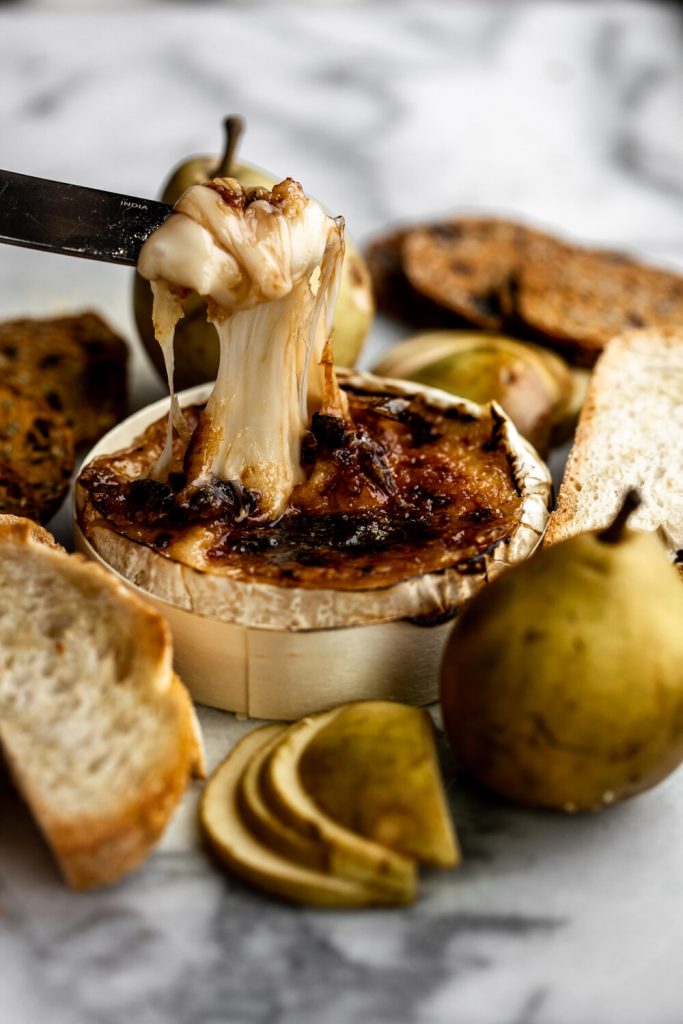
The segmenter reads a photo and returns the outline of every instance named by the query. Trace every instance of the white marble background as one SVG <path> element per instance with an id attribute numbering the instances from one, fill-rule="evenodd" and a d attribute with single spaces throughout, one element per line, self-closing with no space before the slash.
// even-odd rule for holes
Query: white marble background
<path id="1" fill-rule="evenodd" d="M 677 6 L 649 3 L 439 3 L 191 5 L 60 5 L 53 1 L 0 7 L 0 166 L 142 196 L 154 194 L 171 166 L 190 152 L 216 149 L 223 115 L 240 111 L 249 121 L 245 158 L 298 179 L 333 210 L 344 214 L 351 233 L 361 242 L 388 224 L 462 208 L 496 209 L 547 224 L 570 235 L 639 251 L 652 260 L 683 267 L 683 15 Z M 218 1024 L 346 1024 L 613 1024 L 680 1024 L 683 1014 L 680 951 L 683 939 L 683 778 L 680 773 L 653 792 L 599 816 L 567 819 L 512 810 L 459 779 L 446 754 L 446 772 L 466 861 L 459 873 L 426 875 L 421 899 L 412 910 L 344 914 L 294 910 L 263 898 L 216 871 L 196 844 L 192 793 L 157 854 L 136 875 L 108 892 L 77 896 L 66 892 L 35 829 L 8 787 L 0 795 L 0 1021 L 4 1024 Z M 8 248 L 0 251 L 0 316 L 46 314 L 91 306 L 101 310 L 135 345 L 127 270 Z M 212 762 L 246 726 L 226 714 L 202 712 Z M 133 408 L 163 392 L 137 348 L 133 357 Z M 401 330 L 378 321 L 364 359 L 367 365 Z"/>

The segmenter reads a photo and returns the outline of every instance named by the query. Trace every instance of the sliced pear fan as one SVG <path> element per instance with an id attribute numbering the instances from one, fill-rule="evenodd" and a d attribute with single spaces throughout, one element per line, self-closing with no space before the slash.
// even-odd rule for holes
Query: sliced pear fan
<path id="1" fill-rule="evenodd" d="M 260 840 L 272 849 L 300 864 L 319 870 L 327 870 L 328 862 L 323 846 L 290 826 L 280 819 L 267 802 L 263 794 L 261 780 L 264 765 L 286 732 L 287 726 L 273 726 L 273 736 L 253 755 L 243 772 L 238 785 L 239 809 L 245 823 Z"/>
<path id="2" fill-rule="evenodd" d="M 237 744 L 215 772 L 205 788 L 200 808 L 200 819 L 214 851 L 237 875 L 267 891 L 291 901 L 322 906 L 365 906 L 399 902 L 398 893 L 303 867 L 276 852 L 258 840 L 245 825 L 240 814 L 237 794 L 240 777 L 253 756 L 280 731 L 281 726 L 267 726 L 249 734 Z M 406 903 L 413 895 L 406 890 Z"/>
<path id="3" fill-rule="evenodd" d="M 278 816 L 289 825 L 324 846 L 330 873 L 381 886 L 405 901 L 412 899 L 416 880 L 416 866 L 414 861 L 379 844 L 350 831 L 323 812 L 303 786 L 299 771 L 302 754 L 313 737 L 339 714 L 339 708 L 302 719 L 290 727 L 265 764 L 262 779 L 266 797 Z"/>
<path id="4" fill-rule="evenodd" d="M 316 734 L 304 749 L 298 766 L 302 785 L 323 811 L 343 826 L 387 847 L 422 862 L 442 867 L 452 867 L 459 862 L 460 856 L 441 784 L 431 719 L 424 710 L 392 703 L 372 701 L 347 706 Z"/>
<path id="5" fill-rule="evenodd" d="M 417 861 L 444 867 L 454 867 L 461 859 L 441 784 L 432 721 L 422 709 L 384 701 L 367 701 L 344 705 L 306 718 L 290 726 L 274 724 L 253 731 L 239 743 L 209 779 L 201 805 L 200 818 L 210 842 L 219 857 L 240 876 L 260 887 L 296 902 L 327 905 L 405 904 L 415 897 Z"/>

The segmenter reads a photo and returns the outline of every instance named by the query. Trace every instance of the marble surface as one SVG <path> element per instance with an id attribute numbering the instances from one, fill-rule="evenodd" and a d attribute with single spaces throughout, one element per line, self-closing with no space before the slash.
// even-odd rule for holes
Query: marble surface
<path id="1" fill-rule="evenodd" d="M 154 194 L 169 167 L 188 153 L 216 149 L 223 115 L 238 110 L 249 120 L 244 154 L 253 162 L 297 177 L 335 212 L 344 212 L 350 233 L 361 242 L 388 224 L 461 208 L 505 211 L 575 236 L 639 251 L 653 261 L 683 267 L 683 16 L 677 6 L 646 3 L 416 3 L 386 4 L 126 5 L 123 11 L 44 3 L 5 5 L 0 12 L 0 164 L 15 170 L 144 196 Z M 683 939 L 683 776 L 680 772 L 654 791 L 600 815 L 568 819 L 510 808 L 461 779 L 444 749 L 445 773 L 465 859 L 458 873 L 425 873 L 418 904 L 401 911 L 326 913 L 293 909 L 262 897 L 214 868 L 198 844 L 195 821 L 197 790 L 190 792 L 157 852 L 140 871 L 109 891 L 77 896 L 66 891 L 39 835 L 5 779 L 0 784 L 0 1021 L 4 1024 L 120 1024 L 272 1024 L 452 1024 L 675 1024 L 683 1011 L 680 950 Z M 130 273 L 123 269 L 5 247 L 0 253 L 0 317 L 97 307 L 136 345 L 130 306 Z M 202 709 L 210 762 L 215 763 L 251 724 Z M 162 387 L 134 346 L 132 408 L 162 394 Z M 367 366 L 402 331 L 378 320 L 363 360 Z M 67 539 L 65 513 L 54 526 Z"/>

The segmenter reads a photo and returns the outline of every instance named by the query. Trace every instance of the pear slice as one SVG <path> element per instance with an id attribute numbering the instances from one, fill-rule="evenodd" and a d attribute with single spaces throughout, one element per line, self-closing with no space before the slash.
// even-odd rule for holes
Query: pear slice
<path id="1" fill-rule="evenodd" d="M 546 348 L 503 335 L 471 331 L 439 330 L 420 333 L 393 346 L 374 368 L 374 372 L 389 377 L 396 377 L 439 388 L 482 404 L 492 399 L 498 401 L 525 437 L 544 452 L 557 425 L 561 435 L 565 420 L 570 422 L 575 385 L 570 367 L 562 357 Z"/>
<path id="2" fill-rule="evenodd" d="M 239 876 L 258 887 L 292 902 L 333 907 L 366 906 L 407 902 L 412 898 L 413 892 L 389 892 L 385 887 L 375 887 L 306 868 L 273 851 L 257 839 L 246 826 L 240 814 L 237 795 L 239 781 L 245 768 L 253 756 L 279 732 L 281 726 L 267 726 L 250 733 L 237 744 L 212 775 L 204 790 L 200 806 L 200 820 L 212 848 L 220 859 Z"/>
<path id="3" fill-rule="evenodd" d="M 262 791 L 261 779 L 263 767 L 287 730 L 287 725 L 272 726 L 272 736 L 251 758 L 245 768 L 239 781 L 238 794 L 239 809 L 245 823 L 260 841 L 300 864 L 319 870 L 326 871 L 328 866 L 325 848 L 314 840 L 291 827 L 278 817 L 266 800 Z"/>
<path id="4" fill-rule="evenodd" d="M 303 786 L 299 770 L 303 753 L 316 736 L 340 714 L 340 707 L 302 719 L 289 728 L 264 765 L 262 775 L 263 790 L 267 800 L 278 817 L 298 831 L 323 847 L 329 871 L 333 874 L 385 889 L 401 902 L 409 902 L 414 896 L 416 880 L 416 861 L 358 834 L 340 824 L 322 810 Z"/>
<path id="5" fill-rule="evenodd" d="M 460 854 L 443 790 L 434 739 L 434 727 L 428 713 L 418 708 L 384 701 L 367 701 L 346 706 L 312 738 L 303 751 L 299 765 L 300 780 L 304 788 L 326 814 L 348 829 L 419 861 L 441 867 L 453 867 L 460 862 Z"/>

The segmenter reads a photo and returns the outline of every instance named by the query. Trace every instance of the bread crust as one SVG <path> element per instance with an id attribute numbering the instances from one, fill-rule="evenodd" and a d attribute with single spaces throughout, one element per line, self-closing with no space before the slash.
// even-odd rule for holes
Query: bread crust
<path id="1" fill-rule="evenodd" d="M 443 305 L 433 301 L 410 283 L 403 269 L 402 252 L 404 241 L 410 228 L 396 230 L 377 238 L 366 248 L 365 257 L 371 278 L 374 297 L 378 307 L 385 315 L 422 327 L 458 327 L 469 326 L 468 321 L 456 313 L 449 312 Z"/>
<path id="2" fill-rule="evenodd" d="M 48 533 L 23 521 L 0 522 L 0 549 L 7 544 L 40 550 L 42 562 L 53 572 L 90 586 L 89 594 L 106 589 L 110 598 L 135 620 L 136 626 L 130 642 L 135 645 L 136 656 L 142 651 L 151 671 L 146 690 L 138 696 L 152 708 L 160 730 L 164 730 L 163 761 L 155 751 L 138 786 L 117 806 L 66 814 L 55 810 L 49 786 L 23 765 L 16 730 L 26 723 L 26 710 L 20 725 L 16 725 L 11 714 L 0 718 L 0 746 L 17 787 L 53 851 L 70 888 L 85 889 L 114 882 L 143 861 L 160 836 L 183 793 L 191 773 L 200 776 L 204 773 L 203 744 L 192 701 L 184 685 L 173 672 L 170 632 L 163 618 L 102 568 L 78 555 L 68 555 L 50 542 Z M 41 679 L 20 680 L 21 689 L 41 685 Z M 54 743 L 58 752 L 61 739 L 59 723 L 55 725 Z M 99 614 L 95 600 L 90 614 Z M 126 684 L 126 676 L 115 685 Z M 26 696 L 30 707 L 31 693 Z"/>
<path id="3" fill-rule="evenodd" d="M 20 544 L 24 544 L 33 542 L 46 544 L 48 546 L 61 551 L 66 550 L 56 540 L 50 532 L 31 519 L 11 514 L 0 514 L 0 541 L 8 541 Z"/>

